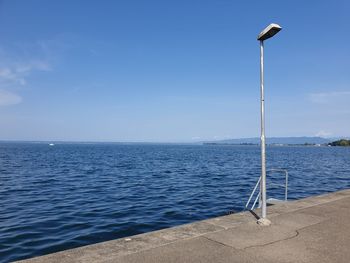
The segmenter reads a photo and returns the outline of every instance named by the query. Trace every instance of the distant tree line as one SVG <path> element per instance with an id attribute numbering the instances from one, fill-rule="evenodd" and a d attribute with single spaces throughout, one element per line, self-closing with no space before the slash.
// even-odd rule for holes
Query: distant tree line
<path id="1" fill-rule="evenodd" d="M 345 139 L 342 139 L 335 141 L 328 144 L 328 145 L 333 146 L 350 146 L 350 140 Z"/>

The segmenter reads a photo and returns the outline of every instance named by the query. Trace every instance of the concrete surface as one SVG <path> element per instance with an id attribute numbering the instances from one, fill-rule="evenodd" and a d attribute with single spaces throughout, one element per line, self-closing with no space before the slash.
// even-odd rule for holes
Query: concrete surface
<path id="1" fill-rule="evenodd" d="M 268 207 L 268 216 L 272 223 L 270 226 L 259 226 L 254 215 L 250 212 L 246 212 L 215 218 L 181 226 L 116 240 L 100 243 L 26 260 L 21 262 L 45 263 L 56 262 L 102 262 L 107 263 L 118 262 L 123 263 L 142 262 L 146 263 L 169 262 L 258 262 L 350 262 L 350 189 L 328 194 L 275 205 Z"/>

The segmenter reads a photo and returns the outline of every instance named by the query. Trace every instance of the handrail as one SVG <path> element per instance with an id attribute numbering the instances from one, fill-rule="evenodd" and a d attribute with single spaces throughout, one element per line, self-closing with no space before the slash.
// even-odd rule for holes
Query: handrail
<path id="1" fill-rule="evenodd" d="M 250 196 L 245 206 L 245 208 L 247 208 L 256 190 L 259 185 L 261 180 L 261 176 L 260 176 Z M 256 202 L 255 200 L 254 205 Z M 253 210 L 253 206 L 252 209 L 250 210 Z M 259 193 L 260 195 L 260 190 Z"/>
<path id="2" fill-rule="evenodd" d="M 267 170 L 267 172 L 284 172 L 285 174 L 285 184 L 283 185 L 274 183 L 274 184 L 271 185 L 282 186 L 285 188 L 285 196 L 284 200 L 287 201 L 288 199 L 288 171 L 285 169 L 280 169 L 275 168 Z M 245 209 L 248 209 L 248 207 L 257 189 L 260 184 L 261 178 L 261 176 L 260 176 L 251 194 L 250 195 L 248 200 L 245 206 Z M 259 187 L 259 191 L 255 199 L 253 204 L 249 210 L 254 210 L 255 206 L 257 202 L 260 197 L 260 189 Z"/>
<path id="3" fill-rule="evenodd" d="M 285 190 L 285 201 L 289 200 L 288 199 L 288 171 L 287 169 L 273 168 L 274 169 L 270 169 L 267 171 L 274 172 L 284 172 L 285 174 L 285 182 L 284 186 Z M 282 186 L 284 185 L 275 184 L 275 185 Z"/>
<path id="4" fill-rule="evenodd" d="M 255 200 L 252 206 L 251 210 L 254 210 L 254 208 L 258 200 L 260 200 L 261 192 L 260 190 L 258 194 L 259 195 L 257 195 Z"/>

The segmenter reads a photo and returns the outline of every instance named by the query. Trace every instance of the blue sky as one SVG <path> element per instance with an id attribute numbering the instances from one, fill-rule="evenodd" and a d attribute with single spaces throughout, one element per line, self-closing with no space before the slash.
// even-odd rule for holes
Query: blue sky
<path id="1" fill-rule="evenodd" d="M 350 50 L 349 46 L 350 4 L 346 1 L 205 1 L 152 1 L 33 1 L 0 1 L 0 140 L 129 141 L 182 142 L 259 136 L 259 44 L 256 37 L 261 30 L 271 22 L 279 23 L 284 29 L 274 38 L 265 42 L 266 129 L 267 136 L 350 136 Z"/>

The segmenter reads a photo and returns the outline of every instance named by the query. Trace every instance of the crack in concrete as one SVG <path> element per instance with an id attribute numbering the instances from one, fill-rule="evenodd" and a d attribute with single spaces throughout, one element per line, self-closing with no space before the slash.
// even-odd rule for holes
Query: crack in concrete
<path id="1" fill-rule="evenodd" d="M 211 239 L 205 236 L 201 236 L 204 238 L 208 240 L 209 241 L 210 241 L 223 245 L 223 246 L 235 249 L 238 249 L 234 247 L 229 245 L 222 242 L 220 242 L 216 240 Z"/>
<path id="2" fill-rule="evenodd" d="M 295 230 L 295 235 L 279 240 L 274 241 L 267 243 L 259 245 L 256 245 L 245 247 L 241 250 L 251 249 L 250 248 L 262 247 L 266 246 L 280 242 L 288 240 L 290 240 L 297 237 L 298 235 L 299 237 L 300 232 L 297 230 Z"/>
<path id="3" fill-rule="evenodd" d="M 242 248 L 237 248 L 233 246 L 231 246 L 222 242 L 212 239 L 206 236 L 201 236 L 204 238 L 210 241 L 220 244 L 224 246 L 238 250 L 244 250 L 252 248 L 261 247 L 262 247 L 273 244 L 284 241 L 292 239 L 297 237 L 301 233 L 297 230 L 295 230 L 295 234 L 293 236 L 282 239 L 259 245 L 255 245 Z"/>

